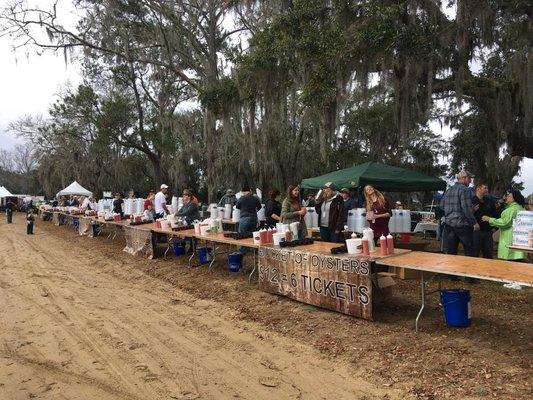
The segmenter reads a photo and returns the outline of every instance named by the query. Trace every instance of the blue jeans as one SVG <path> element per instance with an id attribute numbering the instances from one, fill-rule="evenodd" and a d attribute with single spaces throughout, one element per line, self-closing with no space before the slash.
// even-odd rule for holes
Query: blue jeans
<path id="1" fill-rule="evenodd" d="M 239 221 L 239 226 L 238 233 L 244 234 L 248 234 L 251 233 L 257 229 L 257 223 L 258 221 L 256 216 L 248 216 L 244 217 L 241 217 Z"/>
<path id="2" fill-rule="evenodd" d="M 245 234 L 249 234 L 253 232 L 257 229 L 257 222 L 258 224 L 257 216 L 246 216 L 240 218 L 239 223 L 238 233 Z M 247 252 L 247 248 L 243 247 L 240 247 L 239 250 L 242 254 Z"/>
<path id="3" fill-rule="evenodd" d="M 452 227 L 448 225 L 445 225 L 445 238 L 447 246 L 447 254 L 457 255 L 459 242 L 463 245 L 464 251 L 466 256 L 473 256 L 473 228 L 468 226 L 458 227 Z"/>
<path id="4" fill-rule="evenodd" d="M 339 243 L 339 234 L 338 234 L 333 231 L 328 227 L 324 227 L 320 226 L 320 235 L 323 241 L 337 243 Z"/>

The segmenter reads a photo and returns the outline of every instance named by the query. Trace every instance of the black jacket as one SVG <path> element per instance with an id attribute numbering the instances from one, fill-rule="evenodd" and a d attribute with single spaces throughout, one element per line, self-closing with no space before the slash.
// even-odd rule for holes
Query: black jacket
<path id="1" fill-rule="evenodd" d="M 342 231 L 344 228 L 345 214 L 344 205 L 344 201 L 341 196 L 337 195 L 332 201 L 329 212 L 329 219 L 328 226 L 330 230 L 335 231 Z M 315 207 L 320 221 L 322 212 L 321 208 L 323 200 L 324 199 L 320 199 L 317 203 Z"/>

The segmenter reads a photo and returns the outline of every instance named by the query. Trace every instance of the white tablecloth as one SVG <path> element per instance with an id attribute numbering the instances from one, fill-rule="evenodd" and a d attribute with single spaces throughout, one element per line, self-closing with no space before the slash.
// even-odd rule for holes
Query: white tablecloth
<path id="1" fill-rule="evenodd" d="M 423 233 L 428 231 L 432 231 L 436 232 L 438 224 L 434 222 L 418 222 L 413 231 L 413 233 L 421 232 Z"/>

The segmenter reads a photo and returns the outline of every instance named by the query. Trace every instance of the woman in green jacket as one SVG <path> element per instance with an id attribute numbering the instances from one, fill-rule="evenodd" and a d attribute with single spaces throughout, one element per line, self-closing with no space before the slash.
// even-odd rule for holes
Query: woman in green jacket
<path id="1" fill-rule="evenodd" d="M 500 229 L 500 234 L 498 246 L 498 258 L 508 260 L 518 260 L 526 258 L 524 252 L 511 250 L 507 247 L 512 244 L 512 224 L 518 212 L 524 210 L 523 206 L 525 201 L 523 195 L 518 190 L 510 189 L 504 195 L 505 207 L 499 219 L 487 216 L 482 216 L 482 221 L 488 221 L 491 226 Z"/>
<path id="2" fill-rule="evenodd" d="M 300 190 L 298 186 L 294 186 L 290 185 L 287 191 L 287 196 L 284 200 L 282 204 L 281 215 L 281 222 L 285 224 L 290 224 L 294 222 L 299 222 L 298 239 L 304 239 L 307 235 L 307 230 L 305 222 L 304 217 L 307 211 L 308 210 L 300 205 Z"/>

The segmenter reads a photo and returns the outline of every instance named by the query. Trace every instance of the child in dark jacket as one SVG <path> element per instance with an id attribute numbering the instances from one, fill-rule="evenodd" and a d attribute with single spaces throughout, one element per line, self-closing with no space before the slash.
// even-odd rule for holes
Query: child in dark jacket
<path id="1" fill-rule="evenodd" d="M 26 218 L 27 226 L 27 234 L 30 235 L 30 234 L 33 235 L 33 231 L 34 221 L 35 220 L 32 209 L 27 214 Z"/>

